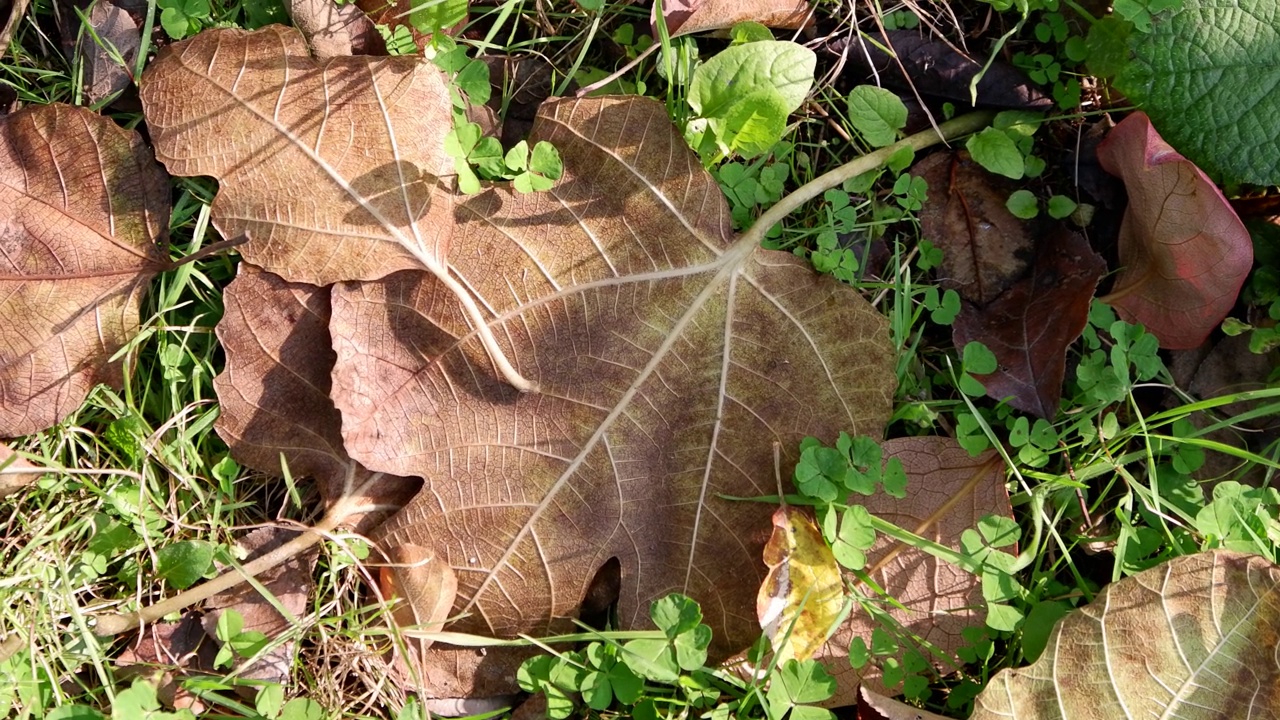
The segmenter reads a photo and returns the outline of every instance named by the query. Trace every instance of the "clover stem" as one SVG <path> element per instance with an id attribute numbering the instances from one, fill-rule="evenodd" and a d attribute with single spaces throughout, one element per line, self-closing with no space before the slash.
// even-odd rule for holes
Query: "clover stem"
<path id="1" fill-rule="evenodd" d="M 361 507 L 354 499 L 348 498 L 335 504 L 315 526 L 303 530 L 300 534 L 276 548 L 243 565 L 239 572 L 228 571 L 200 585 L 137 611 L 96 616 L 93 632 L 100 637 L 116 635 L 156 621 L 238 585 L 296 556 L 319 542 Z"/>
<path id="2" fill-rule="evenodd" d="M 933 128 L 911 135 L 898 142 L 861 156 L 806 183 L 784 197 L 760 216 L 750 229 L 743 234 L 743 238 L 752 237 L 754 246 L 762 240 L 766 232 L 800 206 L 829 189 L 839 186 L 847 180 L 878 168 L 887 162 L 892 155 L 903 147 L 909 147 L 916 151 L 975 132 L 989 125 L 994 117 L 994 113 L 990 111 L 978 111 L 955 118 Z"/>

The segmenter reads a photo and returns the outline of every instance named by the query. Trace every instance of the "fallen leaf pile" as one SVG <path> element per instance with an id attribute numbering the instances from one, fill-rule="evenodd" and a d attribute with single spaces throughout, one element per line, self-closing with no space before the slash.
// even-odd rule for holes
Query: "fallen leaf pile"
<path id="1" fill-rule="evenodd" d="M 254 34 L 214 30 L 163 52 L 143 78 L 142 97 L 160 157 L 176 174 L 212 174 L 222 181 L 212 218 L 223 234 L 250 233 L 241 276 L 227 290 L 228 317 L 219 328 L 228 366 L 216 385 L 225 410 L 219 428 L 244 464 L 278 473 L 281 452 L 292 469 L 317 475 L 330 500 L 375 512 L 423 477 L 425 489 L 375 534 L 384 547 L 423 547 L 446 562 L 457 579 L 456 628 L 503 635 L 546 632 L 574 615 L 595 572 L 615 557 L 621 566 L 620 618 L 627 628 L 646 623 L 649 602 L 674 590 L 701 602 L 722 656 L 746 646 L 758 633 L 751 600 L 765 570 L 759 558 L 768 526 L 768 508 L 720 498 L 772 492 L 771 442 L 793 450 L 804 436 L 832 437 L 843 429 L 879 436 L 890 408 L 893 380 L 885 321 L 853 289 L 818 275 L 793 255 L 763 251 L 732 237 L 725 200 L 656 103 L 642 98 L 558 101 L 544 105 L 530 139 L 554 142 L 563 156 L 565 176 L 551 192 L 525 196 L 500 187 L 455 204 L 441 147 L 450 107 L 440 77 L 429 67 L 407 59 L 310 58 L 296 32 L 272 27 Z M 447 279 L 456 277 L 517 370 L 539 388 L 522 394 L 499 376 Z M 433 597 L 410 596 L 419 617 L 438 616 Z M 426 268 L 447 258 L 445 277 Z"/>
<path id="2" fill-rule="evenodd" d="M 901 604 L 886 612 L 925 645 L 953 654 L 964 628 L 983 621 L 979 578 L 882 537 L 867 554 L 867 576 L 841 571 L 806 510 L 733 500 L 774 494 L 774 445 L 793 466 L 801 439 L 850 433 L 880 438 L 892 411 L 896 370 L 888 323 L 854 288 L 813 272 L 810 262 L 733 233 L 726 199 L 658 102 L 645 97 L 550 99 L 538 111 L 528 143 L 550 142 L 562 155 L 564 175 L 550 191 L 524 194 L 496 185 L 470 197 L 454 192 L 454 160 L 443 152 L 453 109 L 444 75 L 419 57 L 350 56 L 384 49 L 360 11 L 297 0 L 288 9 L 305 28 L 215 29 L 164 47 L 140 80 L 147 134 L 169 174 L 217 178 L 212 224 L 225 237 L 247 236 L 217 331 L 227 362 L 214 384 L 221 408 L 217 429 L 238 462 L 264 472 L 313 477 L 332 514 L 377 542 L 386 561 L 381 588 L 406 597 L 399 621 L 505 637 L 563 631 L 587 604 L 615 605 L 622 630 L 649 626 L 650 602 L 675 591 L 696 599 L 713 631 L 713 660 L 750 646 L 764 623 L 781 654 L 822 659 L 841 681 L 835 703 L 853 703 L 859 682 L 880 690 L 878 670 L 855 671 L 846 660 L 852 637 L 868 637 L 879 621 L 857 608 L 839 623 L 845 588 L 868 576 Z M 121 386 L 125 347 L 138 331 L 140 299 L 153 275 L 166 269 L 169 184 L 141 136 L 87 110 L 49 104 L 0 118 L 0 437 L 34 433 L 66 420 L 98 383 Z M 1043 418 L 1057 417 L 1067 350 L 1079 335 L 1106 264 L 1082 236 L 1060 229 L 1039 237 L 1005 208 L 1008 189 L 958 155 L 939 153 L 917 165 L 931 192 L 921 225 L 945 252 L 940 281 L 963 297 L 955 344 L 980 340 L 997 355 L 998 371 L 980 378 L 990 395 Z M 1135 115 L 1115 129 L 1100 154 L 1105 168 L 1125 180 L 1131 198 L 1121 237 L 1121 270 L 1108 301 L 1173 347 L 1197 346 L 1228 312 L 1251 265 L 1248 236 L 1216 187 Z M 1083 637 L 1120 623 L 1096 648 L 1145 658 L 1150 635 L 1174 673 L 1143 680 L 1152 713 L 1195 703 L 1196 695 L 1152 700 L 1170 687 L 1196 680 L 1195 663 L 1232 677 L 1245 673 L 1242 651 L 1211 649 L 1237 636 L 1200 616 L 1206 606 L 1274 636 L 1274 569 L 1223 553 L 1168 569 L 1163 590 L 1150 572 L 1111 587 L 1108 608 L 1071 616 Z M 905 500 L 875 494 L 863 503 L 875 515 L 950 548 L 983 516 L 1013 514 L 996 453 L 971 457 L 950 438 L 900 438 L 883 444 L 910 477 Z M 795 28 L 810 14 L 807 3 L 743 6 L 707 1 L 669 4 L 662 21 L 673 35 L 726 27 L 741 15 Z M 465 697 L 511 680 L 499 652 L 484 673 L 473 650 L 432 648 L 441 697 Z M 1038 702 L 1056 681 L 1038 664 L 1020 675 L 998 676 L 1013 707 Z M 301 562 L 264 582 L 292 614 L 302 611 L 309 565 Z M 254 626 L 277 628 L 288 620 L 245 589 L 214 598 L 209 608 L 252 608 Z M 1075 677 L 1098 680 L 1103 664 L 1061 631 L 1053 638 Z M 111 64 L 94 66 L 90 95 L 109 97 L 125 82 Z M 130 18 L 100 2 L 101 23 L 119 23 L 123 44 L 137 36 Z M 0 483 L 0 496 L 39 475 L 11 471 Z M 1214 585 L 1243 579 L 1250 594 L 1241 601 Z M 1165 628 L 1133 609 L 1163 603 Z M 248 539 L 259 551 L 282 540 L 262 534 Z M 991 700 L 978 714 L 1013 712 Z M 585 599 L 604 586 L 611 597 Z"/>

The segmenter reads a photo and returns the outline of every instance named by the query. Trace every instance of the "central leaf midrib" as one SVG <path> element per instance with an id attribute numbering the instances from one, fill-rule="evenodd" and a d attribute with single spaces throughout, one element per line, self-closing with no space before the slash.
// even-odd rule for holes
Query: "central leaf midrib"
<path id="1" fill-rule="evenodd" d="M 730 276 L 739 270 L 756 248 L 740 238 L 727 251 L 707 266 L 721 265 L 718 272 L 708 281 L 706 286 L 690 304 L 689 308 L 674 324 L 664 340 L 647 363 L 573 459 L 552 485 L 516 534 L 511 539 L 502 556 L 494 563 L 461 612 L 466 612 L 476 605 L 488 587 L 507 564 L 524 538 L 528 535 L 558 492 L 572 479 L 585 460 L 612 428 L 614 423 L 623 413 L 640 389 L 677 343 L 683 332 L 722 283 L 728 283 Z"/>

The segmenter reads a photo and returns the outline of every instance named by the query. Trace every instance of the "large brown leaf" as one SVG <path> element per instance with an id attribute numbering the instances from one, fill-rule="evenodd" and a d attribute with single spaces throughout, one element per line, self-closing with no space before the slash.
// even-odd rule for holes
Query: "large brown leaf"
<path id="1" fill-rule="evenodd" d="M 908 476 L 907 497 L 901 500 L 882 493 L 858 499 L 871 514 L 938 543 L 959 550 L 961 534 L 987 515 L 1013 516 L 1001 461 L 993 450 L 973 458 L 950 437 L 908 437 L 886 441 L 883 445 L 885 456 L 900 459 Z M 984 602 L 979 579 L 971 573 L 935 558 L 927 553 L 882 536 L 867 554 L 867 568 L 875 582 L 907 609 L 887 608 L 887 613 L 921 639 L 950 654 L 965 644 L 961 635 L 964 628 L 985 623 Z M 855 704 L 859 683 L 868 683 L 877 690 L 882 688 L 879 669 L 870 664 L 858 671 L 847 661 L 851 639 L 861 637 L 870 646 L 871 634 L 881 623 L 857 607 L 818 655 L 837 679 L 837 693 L 828 704 L 835 706 Z M 958 659 L 952 664 L 938 663 L 945 672 L 960 666 Z M 850 573 L 847 580 L 857 583 L 859 578 Z"/>
<path id="2" fill-rule="evenodd" d="M 1280 568 L 1261 557 L 1222 550 L 1177 558 L 1108 586 L 1093 602 L 1059 621 L 1041 658 L 1029 667 L 998 672 L 977 700 L 971 720 L 1095 718 L 1161 718 L 1257 720 L 1280 717 L 1280 668 L 1275 655 L 1280 642 Z"/>
<path id="3" fill-rule="evenodd" d="M 1124 267 L 1106 300 L 1126 322 L 1141 322 L 1167 349 L 1187 349 L 1199 346 L 1230 310 L 1253 263 L 1253 247 L 1248 231 L 1216 185 L 1199 168 L 1178 153 L 1159 136 L 1145 114 L 1136 111 L 1115 127 L 1097 150 L 1102 167 L 1124 181 L 1130 200 L 1120 229 L 1120 261 Z"/>
<path id="4" fill-rule="evenodd" d="M 62 104 L 28 108 L 0 119 L 0 315 L 7 319 L 0 333 L 0 436 L 28 435 L 57 423 L 78 408 L 94 385 L 103 382 L 118 386 L 122 379 L 121 361 L 110 361 L 137 330 L 141 296 L 148 280 L 165 263 L 156 242 L 164 238 L 169 212 L 167 180 L 138 135 L 88 111 Z"/>
<path id="5" fill-rule="evenodd" d="M 158 157 L 175 176 L 211 175 L 221 182 L 213 208 L 213 223 L 226 238 L 249 233 L 252 240 L 240 249 L 244 258 L 291 281 L 323 285 L 344 280 L 370 280 L 410 267 L 442 273 L 452 225 L 450 195 L 438 188 L 441 176 L 452 175 L 452 160 L 443 154 L 444 137 L 452 127 L 446 86 L 440 73 L 420 58 L 333 57 L 322 61 L 311 58 L 301 33 L 288 27 L 270 26 L 254 33 L 233 29 L 210 30 L 164 49 L 142 77 L 141 96 Z"/>
<path id="6" fill-rule="evenodd" d="M 473 332 L 435 279 L 423 273 L 398 273 L 381 282 L 336 286 L 331 327 L 337 354 L 333 390 L 349 452 L 371 469 L 427 477 L 427 489 L 379 532 L 385 544 L 410 543 L 432 548 L 454 568 L 460 589 L 455 613 L 470 613 L 469 627 L 495 633 L 540 632 L 574 611 L 598 568 L 614 557 L 621 562 L 620 616 L 624 627 L 646 626 L 648 602 L 675 590 L 699 600 L 724 653 L 758 637 L 753 598 L 765 571 L 759 557 L 769 531 L 771 506 L 722 500 L 718 495 L 757 496 L 776 492 L 771 443 L 793 450 L 805 435 L 833 438 L 841 429 L 878 436 L 888 415 L 894 382 L 886 321 L 852 289 L 820 275 L 791 254 L 766 251 L 731 236 L 728 209 L 717 186 L 671 125 L 661 105 L 645 98 L 555 101 L 543 107 L 532 139 L 552 141 L 563 155 L 565 176 L 550 192 L 524 196 L 496 188 L 469 200 L 457 209 L 459 251 L 451 259 L 482 303 L 507 354 L 542 392 L 522 395 L 497 379 Z"/>
<path id="7" fill-rule="evenodd" d="M 770 27 L 792 29 L 798 28 L 811 17 L 812 9 L 808 0 L 668 0 L 662 3 L 662 13 L 670 36 L 675 36 L 728 28 L 739 22 L 754 21 Z M 655 3 L 651 16 L 651 25 L 657 38 L 657 6 Z"/>
<path id="8" fill-rule="evenodd" d="M 1030 276 L 1016 283 L 983 308 L 965 302 L 953 326 L 953 340 L 958 349 L 973 341 L 983 342 L 995 355 L 999 365 L 994 373 L 978 376 L 989 396 L 998 400 L 1007 398 L 1011 407 L 1051 420 L 1057 415 L 1065 369 L 1067 348 L 1079 337 L 1087 322 L 1089 309 L 1098 282 L 1106 270 L 1106 263 L 1080 234 L 1060 229 L 1041 240 Z"/>
<path id="9" fill-rule="evenodd" d="M 402 506 L 422 484 L 418 479 L 371 473 L 347 456 L 340 433 L 341 419 L 329 396 L 334 357 L 329 338 L 329 289 L 286 281 L 242 262 L 237 278 L 224 289 L 225 314 L 216 331 L 226 354 L 226 368 L 213 382 L 222 410 L 215 426 L 237 461 L 264 472 L 280 475 L 282 456 L 292 475 L 314 477 L 327 504 L 345 501 L 355 513 L 346 522 L 364 531 Z"/>

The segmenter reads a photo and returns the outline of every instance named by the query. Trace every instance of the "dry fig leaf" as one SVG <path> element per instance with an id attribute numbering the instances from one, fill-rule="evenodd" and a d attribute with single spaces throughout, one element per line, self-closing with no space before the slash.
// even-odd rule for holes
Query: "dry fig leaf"
<path id="1" fill-rule="evenodd" d="M 757 596 L 757 616 L 765 633 L 770 639 L 779 663 L 792 658 L 802 661 L 808 660 L 825 642 L 839 618 L 844 604 L 844 589 L 839 567 L 831 550 L 808 511 L 783 505 L 774 512 L 772 519 L 774 529 L 764 548 L 764 561 L 769 570 Z"/>
<path id="2" fill-rule="evenodd" d="M 294 24 L 307 38 L 316 58 L 324 58 L 354 55 L 386 55 L 385 45 L 372 20 L 356 5 L 348 3 L 339 5 L 332 0 L 289 0 L 284 6 Z"/>
<path id="3" fill-rule="evenodd" d="M 739 22 L 752 21 L 774 28 L 795 29 L 802 27 L 812 13 L 809 0 L 669 0 L 662 3 L 662 11 L 668 32 L 672 37 L 712 30 L 727 29 Z M 657 7 L 655 3 L 651 19 L 654 37 L 658 37 L 657 22 Z"/>
<path id="4" fill-rule="evenodd" d="M 1098 158 L 1104 169 L 1123 180 L 1130 198 L 1119 235 L 1119 258 L 1123 267 L 1110 294 L 1103 298 L 1126 322 L 1143 324 L 1166 349 L 1187 349 L 1199 346 L 1231 310 L 1253 263 L 1253 246 L 1249 233 L 1220 190 L 1198 167 L 1182 156 L 1160 137 L 1144 113 L 1134 112 L 1114 128 L 1098 148 Z"/>
<path id="5" fill-rule="evenodd" d="M 814 273 L 803 260 L 731 237 L 729 210 L 718 187 L 669 121 L 661 104 L 640 97 L 552 101 L 543 105 L 530 142 L 549 141 L 561 150 L 565 175 L 552 191 L 525 196 L 497 187 L 458 204 L 458 250 L 451 259 L 480 302 L 505 352 L 542 391 L 523 395 L 495 378 L 471 328 L 436 280 L 422 272 L 397 273 L 380 282 L 336 285 L 331 326 L 337 357 L 333 392 L 349 453 L 372 469 L 428 477 L 431 487 L 376 533 L 385 548 L 406 542 L 431 548 L 451 565 L 458 578 L 457 629 L 505 635 L 542 632 L 574 613 L 597 570 L 615 557 L 621 566 L 621 627 L 647 627 L 649 601 L 677 590 L 700 601 L 722 657 L 759 637 L 753 600 L 765 572 L 760 560 L 772 510 L 760 504 L 720 498 L 774 494 L 772 443 L 778 441 L 792 461 L 803 436 L 834 437 L 842 430 L 879 436 L 890 411 L 894 380 L 886 321 L 854 289 Z"/>
<path id="6" fill-rule="evenodd" d="M 1030 276 L 1014 284 L 983 308 L 965 302 L 953 326 L 953 341 L 958 349 L 973 341 L 980 341 L 994 353 L 998 361 L 996 373 L 977 376 L 989 396 L 997 400 L 1006 399 L 1011 407 L 1051 420 L 1057 416 L 1066 364 L 1066 351 L 1079 336 L 1087 323 L 1089 308 L 1098 282 L 1106 271 L 1106 263 L 1080 234 L 1060 229 L 1040 241 Z"/>
<path id="7" fill-rule="evenodd" d="M 275 25 L 251 33 L 236 29 L 214 29 L 164 48 L 142 77 L 141 97 L 157 155 L 171 173 L 182 176 L 211 175 L 221 183 L 212 211 L 213 222 L 225 238 L 248 233 L 252 240 L 239 249 L 244 258 L 291 281 L 325 285 L 344 280 L 372 280 L 406 268 L 443 272 L 450 239 L 452 203 L 441 178 L 453 175 L 453 161 L 443 153 L 444 137 L 452 128 L 448 95 L 442 75 L 422 58 L 337 57 L 313 60 L 299 31 Z"/>
<path id="8" fill-rule="evenodd" d="M 1059 621 L 1039 659 L 1029 667 L 1000 670 L 977 699 L 971 720 L 1075 718 L 1161 718 L 1257 720 L 1280 717 L 1280 668 L 1275 659 L 1280 637 L 1280 568 L 1260 556 L 1217 550 L 1177 558 L 1107 586 L 1092 602 Z"/>
<path id="9" fill-rule="evenodd" d="M 118 387 L 122 381 L 122 360 L 110 361 L 138 329 L 140 300 L 148 281 L 166 263 L 157 243 L 165 241 L 169 210 L 168 180 L 138 135 L 84 109 L 55 104 L 27 108 L 0 118 L 0 312 L 7 320 L 0 343 L 0 438 L 34 433 L 60 422 L 78 408 L 94 385 L 105 383 Z"/>
<path id="10" fill-rule="evenodd" d="M 115 3 L 107 0 L 96 0 L 87 9 L 87 27 L 82 27 L 80 18 L 69 3 L 58 9 L 59 26 L 64 31 L 64 47 L 75 52 L 82 59 L 84 96 L 86 104 L 94 105 L 126 89 L 132 82 L 132 69 L 141 41 L 141 30 L 129 12 Z M 117 62 L 110 49 L 124 61 L 124 66 Z"/>
<path id="11" fill-rule="evenodd" d="M 961 533 L 987 515 L 1012 516 L 1002 462 L 993 450 L 973 458 L 950 437 L 906 437 L 883 442 L 884 456 L 901 459 L 908 478 L 905 499 L 897 499 L 882 493 L 857 499 L 871 514 L 938 543 L 958 550 Z M 927 554 L 881 536 L 867 555 L 867 571 L 881 587 L 908 609 L 886 608 L 886 612 L 911 632 L 945 652 L 952 653 L 964 644 L 960 633 L 967 627 L 985 624 L 985 603 L 978 577 Z M 855 705 L 860 682 L 881 693 L 880 670 L 869 664 L 859 671 L 848 662 L 848 650 L 853 637 L 861 637 L 870 647 L 871 635 L 880 622 L 857 606 L 817 656 L 837 680 L 837 692 L 827 706 Z M 952 666 L 942 665 L 944 673 L 962 665 L 957 659 Z M 847 579 L 857 584 L 857 577 L 849 573 Z"/>
<path id="12" fill-rule="evenodd" d="M 940 286 L 955 290 L 967 301 L 981 305 L 992 301 L 1025 274 L 1033 254 L 1035 242 L 1029 225 L 1011 214 L 1006 206 L 1006 200 L 1014 187 L 1011 183 L 988 172 L 962 152 L 937 152 L 920 161 L 910 172 L 928 182 L 928 199 L 920 212 L 921 235 L 943 251 L 943 260 L 938 273 Z"/>
<path id="13" fill-rule="evenodd" d="M 299 31 L 274 24 L 255 32 L 218 28 L 165 48 L 145 73 L 140 94 L 157 155 L 176 175 L 211 175 L 221 182 L 212 210 L 213 223 L 227 238 L 244 234 L 252 239 L 239 250 L 245 259 L 288 280 L 323 285 L 350 280 L 373 280 L 402 269 L 425 269 L 449 288 L 479 331 L 499 373 L 523 391 L 533 388 L 513 372 L 465 285 L 451 274 L 446 258 L 453 228 L 451 180 L 454 164 L 444 151 L 444 138 L 452 129 L 452 107 L 442 73 L 421 57 L 339 57 L 313 60 Z"/>
<path id="14" fill-rule="evenodd" d="M 440 630 L 448 618 L 457 593 L 457 581 L 453 570 L 428 548 L 408 543 L 387 548 L 387 562 L 397 564 L 396 573 L 385 565 L 379 572 L 379 583 L 384 598 L 389 602 L 399 597 L 403 601 L 395 612 L 396 623 L 405 626 L 416 625 L 425 630 Z M 432 641 L 424 640 L 418 644 L 423 651 L 430 646 Z M 418 598 L 418 603 L 403 602 L 406 597 Z"/>
<path id="15" fill-rule="evenodd" d="M 216 330 L 226 355 L 226 368 L 213 381 L 222 408 L 215 427 L 237 461 L 266 473 L 280 474 L 282 456 L 294 477 L 307 476 L 317 480 L 321 495 L 330 506 L 341 501 L 352 510 L 345 523 L 365 532 L 404 504 L 419 488 L 421 480 L 368 472 L 345 453 L 340 432 L 341 418 L 329 397 L 330 373 L 335 358 L 329 340 L 329 289 L 289 282 L 242 262 L 237 276 L 224 290 L 225 313 Z"/>

